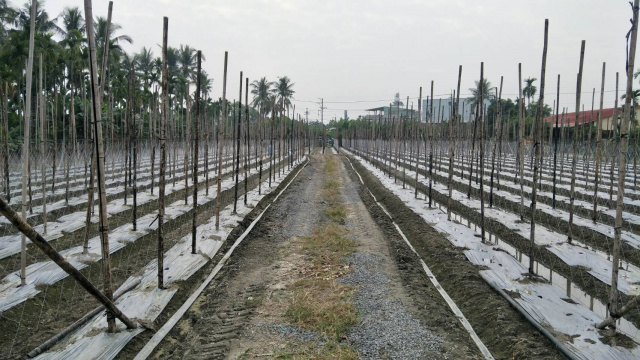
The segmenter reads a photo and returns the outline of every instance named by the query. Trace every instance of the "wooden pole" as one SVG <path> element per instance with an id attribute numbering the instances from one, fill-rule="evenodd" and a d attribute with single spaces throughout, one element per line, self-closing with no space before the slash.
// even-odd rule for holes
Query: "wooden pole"
<path id="1" fill-rule="evenodd" d="M 594 190 L 592 219 L 595 224 L 597 217 L 598 191 L 601 160 L 602 156 L 602 114 L 603 106 L 604 88 L 606 69 L 606 62 L 603 62 L 602 75 L 601 86 L 600 101 L 598 115 L 597 119 L 596 140 L 596 159 L 594 173 Z"/>
<path id="2" fill-rule="evenodd" d="M 129 82 L 130 80 L 129 96 L 130 100 L 128 105 L 128 109 L 130 114 L 130 129 L 129 133 L 130 137 L 130 146 L 132 149 L 132 153 L 133 171 L 131 171 L 133 179 L 132 180 L 132 221 L 133 231 L 137 231 L 137 156 L 137 139 L 136 116 L 135 112 L 136 94 L 134 83 L 135 81 L 134 62 L 131 62 L 130 77 Z"/>
<path id="3" fill-rule="evenodd" d="M 457 86 L 456 97 L 452 119 L 449 150 L 449 166 L 448 183 L 447 216 L 449 221 L 451 221 L 451 214 L 453 183 L 453 166 L 455 155 L 455 140 L 456 128 L 458 117 L 458 113 L 460 94 L 461 77 L 462 69 L 462 65 L 459 65 L 459 69 Z M 462 162 L 462 166 L 464 165 Z"/>
<path id="4" fill-rule="evenodd" d="M 159 196 L 158 207 L 158 236 L 157 240 L 158 286 L 159 290 L 163 288 L 163 230 L 165 206 L 166 166 L 167 159 L 166 148 L 166 137 L 167 123 L 169 108 L 168 83 L 167 53 L 168 31 L 168 18 L 164 16 L 163 21 L 162 61 L 162 77 L 161 81 L 162 93 L 162 107 L 159 133 L 160 147 L 160 164 L 158 192 Z"/>
<path id="5" fill-rule="evenodd" d="M 26 68 L 26 94 L 24 114 L 24 141 L 22 151 L 22 218 L 26 218 L 27 202 L 27 180 L 29 176 L 29 154 L 30 132 L 32 80 L 35 27 L 36 10 L 37 6 L 37 0 L 32 0 L 31 5 L 30 31 L 28 51 L 28 56 Z M 26 285 L 26 238 L 24 233 L 21 238 L 21 285 Z"/>
<path id="6" fill-rule="evenodd" d="M 0 211 L 21 233 L 27 237 L 54 262 L 82 286 L 86 291 L 100 302 L 107 310 L 107 312 L 113 314 L 126 325 L 128 329 L 133 329 L 138 326 L 117 308 L 109 297 L 101 292 L 78 270 L 72 265 L 61 255 L 39 234 L 25 221 L 0 197 Z"/>
<path id="7" fill-rule="evenodd" d="M 187 81 L 187 91 L 185 95 L 185 119 L 184 134 L 184 151 L 183 149 L 184 157 L 184 174 L 185 190 L 184 194 L 185 204 L 186 206 L 188 203 L 188 195 L 189 163 L 189 152 L 191 145 L 191 111 L 189 90 L 189 84 Z"/>
<path id="8" fill-rule="evenodd" d="M 613 113 L 613 134 L 612 139 L 616 139 L 616 135 L 618 127 L 618 98 L 619 78 L 619 74 L 620 73 L 616 72 L 616 82 L 615 99 L 615 103 Z M 610 208 L 614 208 L 613 193 L 614 173 L 616 156 L 611 156 L 610 177 L 610 183 L 609 196 Z"/>
<path id="9" fill-rule="evenodd" d="M 241 70 L 240 75 L 239 91 L 238 110 L 238 115 L 236 121 L 236 140 L 235 171 L 235 178 L 234 197 L 234 201 L 233 214 L 237 214 L 238 183 L 239 181 L 239 170 L 240 158 L 239 160 L 241 146 L 240 142 L 241 138 L 241 134 L 242 114 L 242 97 L 243 77 L 243 73 Z"/>
<path id="10" fill-rule="evenodd" d="M 640 301 L 640 295 L 635 297 L 624 306 L 618 310 L 618 280 L 620 243 L 622 228 L 622 217 L 624 202 L 625 183 L 626 179 L 627 156 L 629 140 L 629 126 L 631 121 L 637 121 L 632 115 L 633 86 L 633 79 L 637 39 L 639 17 L 638 16 L 640 0 L 634 0 L 633 7 L 633 13 L 632 28 L 630 32 L 631 39 L 627 39 L 630 41 L 627 64 L 627 83 L 623 117 L 621 121 L 618 160 L 618 188 L 616 204 L 616 214 L 614 231 L 612 278 L 609 296 L 609 315 L 606 320 L 597 325 L 597 328 L 602 329 L 608 326 L 615 328 L 615 321 L 622 316 L 637 306 Z"/>
<path id="11" fill-rule="evenodd" d="M 522 86 L 522 77 L 521 62 L 518 65 L 518 85 L 519 89 L 518 108 L 518 119 L 519 123 L 518 134 L 518 177 L 520 185 L 520 221 L 524 221 L 524 185 L 523 181 L 524 177 L 524 134 L 525 130 L 524 105 Z"/>
<path id="12" fill-rule="evenodd" d="M 484 119 L 485 113 L 482 109 L 480 119 L 480 153 L 479 157 L 480 163 L 477 172 L 480 176 L 480 183 L 481 221 L 481 241 L 485 243 L 485 211 L 484 188 L 484 183 L 483 179 L 484 173 L 484 154 L 485 130 Z M 481 73 L 479 91 L 479 99 L 481 110 L 484 106 L 484 90 L 489 90 L 484 88 L 484 64 L 485 63 L 481 62 Z"/>
<path id="13" fill-rule="evenodd" d="M 198 166 L 199 144 L 198 144 L 200 116 L 200 103 L 201 81 L 201 51 L 197 50 L 196 90 L 195 97 L 195 112 L 193 128 L 194 132 L 193 159 L 193 205 L 192 228 L 192 254 L 197 254 L 196 244 L 197 208 L 198 176 Z"/>
<path id="14" fill-rule="evenodd" d="M 581 47 L 579 69 L 577 79 L 576 102 L 576 109 L 574 121 L 573 151 L 572 169 L 570 193 L 569 219 L 568 228 L 568 242 L 571 243 L 573 236 L 573 221 L 574 207 L 575 185 L 576 171 L 578 152 L 578 126 L 580 110 L 581 89 L 582 83 L 582 73 L 584 58 L 585 44 L 585 40 L 582 40 Z"/>
<path id="15" fill-rule="evenodd" d="M 216 221 L 215 225 L 217 230 L 219 230 L 220 204 L 222 176 L 222 166 L 223 136 L 223 132 L 220 128 L 218 138 L 219 136 L 218 147 L 218 169 L 217 186 L 216 209 Z M 222 108 L 222 112 L 221 117 L 219 121 L 222 125 L 225 123 L 227 118 L 226 95 L 227 70 L 228 58 L 228 52 L 225 50 L 224 65 L 223 85 Z"/>
<path id="16" fill-rule="evenodd" d="M 98 82 L 97 63 L 91 0 L 84 0 L 87 37 L 89 45 L 89 62 L 91 78 L 92 107 L 94 119 L 94 138 L 96 147 L 97 161 L 98 159 L 97 168 L 99 195 L 99 218 L 100 216 L 99 226 L 102 243 L 102 248 L 105 296 L 112 301 L 111 270 L 108 237 L 108 224 L 107 203 L 104 168 L 104 157 L 102 131 L 101 110 L 101 97 L 98 93 Z M 108 332 L 115 332 L 115 312 L 107 307 L 107 312 Z"/>
<path id="17" fill-rule="evenodd" d="M 537 196 L 537 189 L 538 168 L 540 164 L 540 160 L 542 155 L 543 123 L 544 92 L 545 86 L 545 77 L 547 56 L 548 36 L 548 19 L 545 19 L 544 40 L 540 86 L 539 98 L 534 127 L 534 152 L 536 158 L 534 162 L 532 187 L 531 204 L 530 252 L 529 255 L 529 275 L 534 277 L 535 247 L 536 204 Z"/>
<path id="18" fill-rule="evenodd" d="M 420 150 L 419 152 L 420 146 L 419 141 L 417 141 L 416 157 L 415 166 L 415 185 L 414 198 L 418 199 L 418 190 L 419 158 Z M 418 123 L 421 123 L 422 115 L 422 87 L 419 88 L 418 111 Z M 416 132 L 415 130 L 414 138 L 419 139 L 418 133 L 420 129 L 416 127 Z"/>
<path id="19" fill-rule="evenodd" d="M 552 197 L 552 208 L 555 209 L 556 207 L 556 182 L 557 164 L 558 140 L 560 130 L 559 126 L 559 106 L 560 84 L 560 74 L 558 74 L 557 85 L 556 111 L 555 128 L 551 128 L 553 129 L 554 155 L 553 182 Z"/>
<path id="20" fill-rule="evenodd" d="M 45 124 L 45 99 L 43 91 L 43 57 L 41 52 L 39 55 L 39 85 L 38 90 L 40 125 L 40 155 L 41 157 L 40 161 L 41 169 L 42 201 L 42 207 L 43 230 L 45 237 L 47 234 L 47 228 L 46 187 L 45 156 L 45 136 L 44 132 Z"/>
<path id="21" fill-rule="evenodd" d="M 493 197 L 494 181 L 496 166 L 496 159 L 498 148 L 497 133 L 496 128 L 500 126 L 502 107 L 501 101 L 503 82 L 503 77 L 501 76 L 500 86 L 499 93 L 497 96 L 497 114 L 494 119 L 494 130 L 493 135 L 494 147 L 492 157 L 492 166 L 490 180 L 490 203 L 489 207 L 492 208 L 493 206 Z"/>
<path id="22" fill-rule="evenodd" d="M 3 133 L 4 141 L 4 149 L 3 153 L 4 161 L 4 167 L 5 189 L 5 195 L 8 203 L 10 202 L 11 196 L 10 192 L 9 165 L 9 137 L 8 114 L 8 82 L 4 81 L 4 87 L 5 91 L 2 97 L 3 107 L 2 106 L 3 117 L 4 135 Z"/>
<path id="23" fill-rule="evenodd" d="M 249 81 L 248 76 L 245 80 L 245 113 L 246 125 L 245 136 L 246 150 L 244 158 L 244 204 L 246 207 L 248 200 L 248 174 L 250 163 L 249 165 L 250 147 L 250 136 L 249 134 L 250 130 L 249 107 L 248 99 L 249 87 Z"/>

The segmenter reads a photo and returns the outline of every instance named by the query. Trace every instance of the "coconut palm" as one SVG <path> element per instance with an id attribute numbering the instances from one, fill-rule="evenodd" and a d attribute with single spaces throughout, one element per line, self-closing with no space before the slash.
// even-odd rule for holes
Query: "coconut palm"
<path id="1" fill-rule="evenodd" d="M 394 107 L 403 107 L 404 105 L 404 103 L 400 100 L 400 96 L 399 93 L 396 93 L 394 97 L 394 101 L 392 105 Z"/>
<path id="2" fill-rule="evenodd" d="M 4 38 L 8 30 L 8 25 L 14 23 L 17 12 L 15 9 L 10 6 L 8 0 L 0 0 L 0 39 Z"/>
<path id="3" fill-rule="evenodd" d="M 261 114 L 265 114 L 269 112 L 271 106 L 271 102 L 269 98 L 269 94 L 273 92 L 272 86 L 275 86 L 274 82 L 271 82 L 266 79 L 266 77 L 263 77 L 259 80 L 254 80 L 251 84 L 251 93 L 253 96 L 252 105 L 259 108 Z"/>
<path id="4" fill-rule="evenodd" d="M 84 34 L 85 28 L 85 24 L 84 19 L 80 10 L 78 7 L 66 7 L 62 12 L 59 17 L 63 18 L 62 19 L 62 31 L 66 36 L 70 31 L 75 30 L 79 31 Z"/>
<path id="5" fill-rule="evenodd" d="M 154 60 L 152 50 L 143 46 L 140 53 L 134 55 L 134 60 L 136 63 L 136 67 L 138 70 L 138 74 L 137 78 L 141 78 L 144 84 L 144 91 L 145 93 L 150 91 L 149 88 L 151 84 L 154 70 Z"/>
<path id="6" fill-rule="evenodd" d="M 201 91 L 203 95 L 203 99 L 204 97 L 205 99 L 210 92 L 212 88 L 213 81 L 214 80 L 209 78 L 208 74 L 205 70 L 201 70 L 200 79 Z"/>
<path id="7" fill-rule="evenodd" d="M 291 83 L 291 79 L 286 76 L 279 77 L 272 92 L 277 96 L 278 101 L 280 104 L 280 110 L 284 111 L 283 110 L 291 105 L 291 101 L 292 97 L 295 92 L 292 88 L 295 84 Z"/>
<path id="8" fill-rule="evenodd" d="M 484 78 L 481 83 L 479 81 L 475 81 L 475 88 L 469 88 L 470 93 L 471 91 L 471 96 L 468 100 L 468 102 L 473 110 L 478 104 L 482 104 L 485 100 L 489 100 L 493 98 L 493 96 L 490 92 L 492 85 L 488 79 Z M 480 99 L 480 91 L 482 94 L 482 99 Z"/>
<path id="9" fill-rule="evenodd" d="M 36 13 L 35 24 L 36 32 L 41 33 L 63 33 L 63 30 L 57 24 L 57 18 L 51 19 L 45 9 L 45 4 L 44 0 L 36 1 Z M 28 34 L 30 30 L 31 8 L 31 2 L 26 2 L 23 7 L 17 11 L 17 15 L 14 20 L 14 24 L 18 29 L 23 31 Z"/>
<path id="10" fill-rule="evenodd" d="M 134 43 L 130 36 L 123 34 L 117 34 L 123 28 L 118 24 L 112 22 L 110 26 L 109 41 L 109 57 L 107 61 L 110 66 L 109 72 L 115 71 L 117 66 L 122 63 L 123 57 L 128 56 L 120 45 L 121 42 Z M 107 34 L 107 19 L 99 16 L 94 23 L 96 47 L 97 47 L 97 59 L 102 59 L 103 55 L 105 39 Z M 125 63 L 130 66 L 130 60 Z"/>
<path id="11" fill-rule="evenodd" d="M 186 91 L 186 85 L 192 82 L 194 76 L 195 60 L 195 56 L 196 52 L 194 48 L 193 48 L 188 45 L 180 45 L 178 52 L 177 61 L 180 67 L 180 77 L 183 78 L 182 82 L 185 87 Z"/>

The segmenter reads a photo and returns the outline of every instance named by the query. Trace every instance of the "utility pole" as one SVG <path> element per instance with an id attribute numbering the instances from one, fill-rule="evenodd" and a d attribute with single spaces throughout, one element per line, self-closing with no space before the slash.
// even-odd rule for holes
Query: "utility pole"
<path id="1" fill-rule="evenodd" d="M 311 146 L 311 142 L 312 140 L 309 131 L 309 124 L 308 119 L 309 111 L 307 107 L 305 113 L 306 119 L 307 131 L 304 133 L 309 135 L 308 152 L 309 156 L 310 154 Z"/>
<path id="2" fill-rule="evenodd" d="M 321 121 L 323 128 L 323 133 L 322 154 L 326 153 L 325 152 L 326 135 L 326 131 L 325 126 L 323 119 L 323 110 L 325 109 L 323 105 L 323 98 L 320 98 L 321 102 L 320 113 L 321 111 Z"/>

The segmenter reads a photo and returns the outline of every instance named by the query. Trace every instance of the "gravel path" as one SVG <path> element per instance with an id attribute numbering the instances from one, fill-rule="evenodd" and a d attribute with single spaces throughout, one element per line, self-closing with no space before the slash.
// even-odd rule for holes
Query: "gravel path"
<path id="1" fill-rule="evenodd" d="M 430 331 L 409 313 L 400 300 L 394 297 L 389 286 L 390 281 L 387 275 L 379 270 L 380 264 L 384 259 L 377 255 L 359 252 L 349 256 L 348 261 L 357 270 L 341 279 L 344 283 L 355 286 L 357 290 L 355 298 L 355 303 L 359 311 L 360 319 L 360 324 L 353 328 L 348 335 L 348 340 L 357 348 L 362 359 L 373 359 L 386 358 L 395 359 L 448 358 L 441 353 L 440 346 L 442 339 Z"/>

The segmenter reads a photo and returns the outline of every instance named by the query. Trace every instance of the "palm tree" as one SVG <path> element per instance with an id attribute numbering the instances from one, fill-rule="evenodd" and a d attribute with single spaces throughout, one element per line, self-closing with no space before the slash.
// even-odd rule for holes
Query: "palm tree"
<path id="1" fill-rule="evenodd" d="M 205 70 L 201 70 L 200 78 L 201 92 L 202 92 L 203 98 L 207 98 L 207 96 L 210 92 L 212 88 L 213 81 L 214 80 L 209 78 L 208 74 Z"/>
<path id="2" fill-rule="evenodd" d="M 8 0 L 0 0 L 0 39 L 4 38 L 8 30 L 6 26 L 10 24 L 14 23 L 16 15 L 17 15 L 17 11 L 10 6 Z"/>
<path id="3" fill-rule="evenodd" d="M 85 31 L 85 26 L 84 19 L 80 10 L 78 7 L 66 7 L 59 16 L 63 18 L 62 19 L 63 26 L 62 30 L 65 35 L 66 36 L 70 31 L 75 30 L 80 31 L 81 33 Z"/>
<path id="4" fill-rule="evenodd" d="M 472 110 L 479 104 L 483 104 L 485 100 L 489 100 L 493 98 L 493 96 L 490 92 L 490 89 L 492 89 L 492 84 L 487 78 L 483 78 L 481 84 L 479 81 L 475 81 L 475 88 L 469 88 L 470 93 L 471 91 L 471 96 L 468 100 Z M 482 99 L 480 99 L 480 91 L 482 94 Z"/>
<path id="5" fill-rule="evenodd" d="M 133 41 L 130 36 L 124 34 L 118 35 L 118 31 L 122 29 L 120 25 L 112 22 L 110 26 L 109 37 L 109 57 L 107 61 L 110 66 L 109 73 L 117 70 L 113 67 L 117 67 L 121 62 L 123 57 L 128 57 L 120 45 L 120 42 L 126 42 L 132 45 Z M 99 16 L 94 24 L 96 45 L 97 47 L 97 58 L 102 60 L 105 40 L 107 33 L 107 19 Z M 125 59 L 128 60 L 125 64 L 130 66 L 130 59 Z"/>
<path id="6" fill-rule="evenodd" d="M 195 50 L 188 45 L 180 45 L 177 56 L 177 61 L 180 67 L 180 72 L 178 81 L 181 83 L 183 88 L 181 90 L 186 93 L 187 88 L 195 76 L 194 72 L 195 64 Z"/>
<path id="7" fill-rule="evenodd" d="M 523 89 L 523 94 L 527 99 L 528 102 L 527 107 L 531 103 L 531 99 L 534 98 L 535 95 L 537 91 L 537 87 L 532 84 L 538 79 L 534 78 L 528 78 L 524 80 L 526 84 L 524 88 Z"/>
<path id="8" fill-rule="evenodd" d="M 392 106 L 395 107 L 403 107 L 404 105 L 404 103 L 400 100 L 400 96 L 399 93 L 396 93 L 394 96 L 394 101 Z"/>
<path id="9" fill-rule="evenodd" d="M 280 110 L 284 111 L 283 110 L 291 105 L 291 101 L 292 97 L 295 92 L 292 88 L 295 84 L 291 83 L 291 79 L 286 76 L 279 77 L 275 85 L 276 86 L 272 91 L 277 97 L 280 103 Z"/>
<path id="10" fill-rule="evenodd" d="M 263 77 L 259 80 L 254 80 L 251 84 L 251 93 L 253 96 L 252 105 L 259 108 L 261 115 L 268 113 L 270 110 L 271 102 L 269 98 L 269 94 L 273 92 L 272 86 L 276 85 L 265 78 L 267 77 Z"/>
<path id="11" fill-rule="evenodd" d="M 144 83 L 144 91 L 147 92 L 149 91 L 149 87 L 152 79 L 154 68 L 154 61 L 153 54 L 150 48 L 143 47 L 140 53 L 134 55 L 134 60 L 138 69 Z M 138 79 L 140 76 L 137 76 Z"/>
<path id="12" fill-rule="evenodd" d="M 57 24 L 57 18 L 50 19 L 49 15 L 45 9 L 45 0 L 41 0 L 36 2 L 35 30 L 39 33 L 63 33 L 63 31 Z M 31 2 L 28 2 L 23 5 L 23 8 L 19 9 L 14 20 L 14 25 L 21 30 L 28 34 L 30 30 L 31 6 Z"/>

